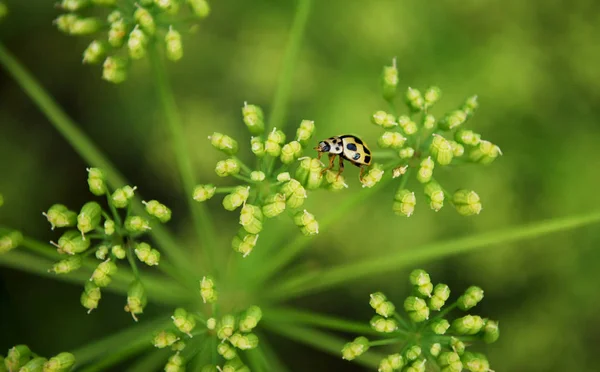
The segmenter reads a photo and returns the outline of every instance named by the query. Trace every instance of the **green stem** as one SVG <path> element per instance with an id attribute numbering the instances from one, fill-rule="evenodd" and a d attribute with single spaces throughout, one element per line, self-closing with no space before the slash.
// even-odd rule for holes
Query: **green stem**
<path id="1" fill-rule="evenodd" d="M 373 347 L 374 346 L 379 346 L 395 344 L 401 343 L 406 341 L 406 339 L 402 338 L 392 338 L 388 339 L 384 339 L 375 341 L 371 341 L 369 342 L 369 346 Z"/>
<path id="2" fill-rule="evenodd" d="M 38 107 L 51 123 L 83 159 L 91 166 L 103 169 L 110 184 L 116 187 L 128 184 L 127 180 L 122 176 L 114 166 L 65 113 L 52 98 L 35 79 L 5 47 L 0 42 L 0 63 Z M 151 233 L 157 242 L 169 256 L 183 268 L 188 267 L 191 272 L 189 260 L 178 244 L 168 232 L 161 226 L 157 226 L 152 229 Z M 143 207 L 139 202 L 139 196 L 138 201 L 134 206 L 134 211 L 139 214 L 143 213 Z M 170 275 L 175 273 L 167 273 Z"/>
<path id="3" fill-rule="evenodd" d="M 134 256 L 134 249 L 131 245 L 135 243 L 131 240 L 129 240 L 127 244 L 127 258 L 134 275 L 139 281 L 140 277 L 139 272 Z"/>
<path id="4" fill-rule="evenodd" d="M 196 203 L 192 198 L 195 181 L 192 163 L 188 149 L 181 119 L 178 113 L 177 107 L 174 95 L 165 72 L 165 68 L 157 49 L 157 44 L 151 45 L 149 54 L 156 86 L 164 113 L 166 124 L 171 136 L 172 146 L 176 159 L 185 193 L 185 198 L 192 215 L 195 229 L 199 239 L 204 242 L 204 252 L 209 264 L 211 268 L 214 267 L 214 257 L 212 251 L 216 241 L 211 219 L 206 206 L 200 203 Z"/>
<path id="5" fill-rule="evenodd" d="M 282 324 L 277 322 L 273 323 L 266 321 L 260 325 L 272 332 L 306 345 L 314 347 L 315 349 L 329 353 L 337 357 L 341 357 L 341 351 L 346 341 L 327 333 L 309 328 L 288 324 Z M 376 368 L 381 360 L 386 356 L 369 351 L 362 355 L 353 362 L 372 368 Z"/>
<path id="6" fill-rule="evenodd" d="M 273 100 L 272 108 L 266 129 L 267 134 L 274 128 L 282 129 L 286 114 L 287 106 L 291 91 L 294 73 L 303 37 L 309 16 L 312 0 L 298 0 L 298 4 L 290 33 L 286 50 L 283 62 L 283 68 L 280 75 L 277 87 Z"/>
<path id="7" fill-rule="evenodd" d="M 168 314 L 156 319 L 144 322 L 140 324 L 136 324 L 124 330 L 84 346 L 72 351 L 76 359 L 77 366 L 85 365 L 98 360 L 98 362 L 83 369 L 85 371 L 98 371 L 113 366 L 121 361 L 146 349 L 152 347 L 151 341 L 154 332 L 164 328 L 171 324 Z"/>
<path id="8" fill-rule="evenodd" d="M 326 270 L 310 272 L 296 275 L 286 280 L 266 293 L 266 298 L 276 301 L 281 301 L 331 288 L 338 285 L 373 275 L 380 275 L 422 262 L 476 250 L 538 237 L 557 232 L 570 230 L 600 222 L 600 212 L 597 211 L 589 214 L 552 219 L 531 224 L 527 226 L 519 226 L 442 242 L 434 243 L 412 249 L 403 250 L 398 252 L 371 259 L 363 259 L 359 262 L 345 264 Z"/>
<path id="9" fill-rule="evenodd" d="M 145 356 L 141 357 L 128 367 L 127 370 L 129 372 L 144 372 L 153 371 L 157 370 L 157 366 L 165 365 L 168 358 L 173 352 L 169 349 L 157 349 L 147 353 Z"/>

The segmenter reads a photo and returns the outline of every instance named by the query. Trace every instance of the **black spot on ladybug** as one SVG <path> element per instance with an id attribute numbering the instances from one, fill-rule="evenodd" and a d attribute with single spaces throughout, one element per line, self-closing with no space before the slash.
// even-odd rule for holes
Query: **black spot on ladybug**
<path id="1" fill-rule="evenodd" d="M 352 158 L 355 160 L 361 159 L 360 158 L 361 155 L 359 153 L 355 153 L 357 154 L 354 154 Z"/>
<path id="2" fill-rule="evenodd" d="M 356 143 L 362 145 L 363 143 L 363 142 L 360 138 L 356 137 L 354 137 Z"/>
<path id="3" fill-rule="evenodd" d="M 346 146 L 347 149 L 352 151 L 356 151 L 357 150 L 357 146 L 353 143 L 348 143 Z"/>
<path id="4" fill-rule="evenodd" d="M 368 155 L 372 154 L 371 153 L 369 149 L 365 147 L 364 148 L 364 152 Z"/>
<path id="5" fill-rule="evenodd" d="M 365 163 L 369 163 L 371 159 L 371 156 L 365 156 L 365 160 L 364 158 Z"/>
<path id="6" fill-rule="evenodd" d="M 339 147 L 336 147 L 336 151 L 341 151 L 341 147 L 337 146 Z"/>

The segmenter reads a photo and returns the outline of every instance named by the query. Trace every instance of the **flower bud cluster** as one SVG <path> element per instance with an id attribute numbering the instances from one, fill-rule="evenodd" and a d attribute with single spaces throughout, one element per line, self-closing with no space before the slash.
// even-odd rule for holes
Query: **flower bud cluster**
<path id="1" fill-rule="evenodd" d="M 257 348 L 259 341 L 258 337 L 253 331 L 258 325 L 262 317 L 262 310 L 257 306 L 251 306 L 245 310 L 234 314 L 230 313 L 219 316 L 213 311 L 211 317 L 207 319 L 202 312 L 191 312 L 183 308 L 177 308 L 172 315 L 173 327 L 156 333 L 153 340 L 154 346 L 160 349 L 170 347 L 175 353 L 172 357 L 176 362 L 170 359 L 164 370 L 172 370 L 183 371 L 185 367 L 185 357 L 179 352 L 185 349 L 187 353 L 190 346 L 187 341 L 197 335 L 207 335 L 218 340 L 219 342 L 198 344 L 194 347 L 209 345 L 216 348 L 213 352 L 219 355 L 222 360 L 221 366 L 210 365 L 204 366 L 202 370 L 221 371 L 249 371 L 240 358 L 240 352 Z M 204 276 L 200 283 L 200 295 L 204 302 L 214 304 L 218 297 L 216 292 L 214 279 L 209 276 Z M 190 354 L 195 354 L 198 350 L 189 350 Z M 213 310 L 218 308 L 213 306 Z"/>
<path id="2" fill-rule="evenodd" d="M 146 56 L 151 43 L 159 43 L 169 61 L 178 61 L 183 57 L 182 36 L 172 25 L 176 24 L 180 29 L 189 29 L 194 21 L 190 19 L 203 19 L 211 12 L 207 0 L 148 0 L 131 3 L 114 0 L 61 0 L 58 5 L 65 13 L 56 18 L 54 23 L 60 31 L 70 35 L 97 35 L 101 32 L 107 31 L 105 35 L 92 41 L 83 53 L 83 64 L 103 64 L 102 78 L 113 83 L 120 83 L 126 80 L 129 66 L 132 60 L 139 60 Z M 0 19 L 2 16 L 2 6 L 0 2 Z"/>
<path id="3" fill-rule="evenodd" d="M 466 351 L 467 346 L 479 341 L 489 344 L 495 342 L 499 337 L 498 322 L 481 316 L 468 314 L 451 320 L 447 319 L 448 312 L 456 308 L 465 311 L 472 309 L 483 299 L 483 292 L 480 287 L 473 286 L 468 288 L 453 304 L 446 305 L 451 293 L 449 287 L 444 283 L 433 284 L 428 273 L 420 268 L 411 272 L 408 278 L 414 292 L 404 300 L 403 307 L 408 319 L 398 313 L 393 303 L 381 292 L 371 293 L 369 303 L 376 313 L 369 323 L 376 332 L 392 335 L 396 337 L 377 341 L 371 341 L 365 337 L 361 336 L 346 344 L 342 350 L 342 359 L 352 360 L 364 353 L 372 346 L 386 344 L 398 344 L 400 348 L 399 352 L 387 356 L 380 361 L 378 372 L 405 371 L 425 371 L 437 365 L 441 371 L 449 372 L 456 371 L 486 372 L 491 371 L 487 357 L 483 354 Z"/>
<path id="4" fill-rule="evenodd" d="M 467 163 L 474 163 L 486 165 L 491 163 L 503 153 L 498 146 L 482 139 L 480 134 L 466 128 L 466 123 L 471 119 L 478 107 L 477 96 L 468 97 L 460 107 L 437 118 L 429 112 L 441 97 L 441 90 L 437 87 L 430 87 L 423 92 L 409 87 L 403 96 L 409 111 L 408 115 L 398 115 L 394 103 L 397 93 L 398 73 L 395 60 L 393 65 L 383 67 L 382 80 L 382 96 L 389 103 L 391 112 L 380 110 L 373 114 L 371 122 L 385 130 L 378 141 L 378 145 L 394 159 L 390 165 L 393 169 L 394 178 L 402 177 L 392 208 L 396 214 L 409 217 L 413 214 L 416 202 L 414 192 L 406 187 L 408 174 L 412 169 L 416 174 L 416 178 L 423 187 L 428 206 L 436 212 L 443 207 L 445 199 L 454 206 L 458 213 L 464 216 L 479 214 L 482 209 L 478 194 L 471 190 L 460 189 L 453 194 L 447 192 L 435 181 L 435 174 L 439 171 Z"/>
<path id="5" fill-rule="evenodd" d="M 106 198 L 108 207 L 104 209 L 98 201 L 90 201 L 84 204 L 78 212 L 70 209 L 62 204 L 54 204 L 43 214 L 53 230 L 59 228 L 65 230 L 56 242 L 51 242 L 65 258 L 55 263 L 49 271 L 59 275 L 68 274 L 79 269 L 86 258 L 93 254 L 100 262 L 93 272 L 81 295 L 81 303 L 89 312 L 98 307 L 101 296 L 101 289 L 109 286 L 118 268 L 117 262 L 130 256 L 129 264 L 135 266 L 134 256 L 141 262 L 149 266 L 159 265 L 161 253 L 145 242 L 139 241 L 151 228 L 152 223 L 167 223 L 171 218 L 171 211 L 168 207 L 156 200 L 144 201 L 145 211 L 142 215 L 132 215 L 131 208 L 137 187 L 127 185 L 113 190 L 108 186 L 104 171 L 98 168 L 89 168 L 87 181 L 90 191 L 93 195 Z M 125 311 L 130 312 L 136 321 L 136 315 L 142 313 L 147 301 L 143 284 L 136 278 L 130 284 Z M 11 236 L 10 248 L 19 242 L 14 232 Z M 4 236 L 0 241 L 0 253 L 4 245 Z"/>
<path id="6" fill-rule="evenodd" d="M 43 357 L 35 353 L 26 345 L 21 344 L 10 348 L 6 356 L 0 355 L 0 371 L 39 372 L 37 371 L 52 372 L 66 372 L 70 371 L 75 363 L 75 358 L 73 354 L 66 352 L 62 352 L 52 357 L 48 358 Z"/>
<path id="7" fill-rule="evenodd" d="M 227 211 L 239 211 L 239 230 L 232 240 L 232 249 L 246 257 L 252 252 L 259 240 L 259 236 L 268 220 L 280 216 L 287 210 L 302 234 L 308 236 L 319 234 L 319 225 L 314 215 L 302 208 L 309 191 L 321 188 L 333 191 L 344 190 L 347 186 L 343 177 L 332 171 L 325 171 L 325 167 L 319 159 L 303 155 L 309 144 L 315 130 L 315 122 L 308 120 L 301 121 L 293 138 L 289 138 L 284 132 L 275 128 L 266 133 L 265 116 L 262 109 L 256 105 L 245 103 L 242 109 L 242 119 L 251 135 L 250 144 L 251 150 L 256 158 L 256 167 L 253 169 L 237 157 L 239 142 L 228 135 L 216 132 L 208 137 L 212 146 L 228 157 L 217 162 L 214 172 L 220 177 L 232 177 L 242 182 L 235 187 L 218 187 L 212 184 L 202 184 L 195 187 L 192 197 L 196 202 L 206 202 L 218 194 L 225 194 L 221 204 Z M 369 187 L 378 182 L 384 173 L 379 167 L 373 167 L 363 179 Z"/>

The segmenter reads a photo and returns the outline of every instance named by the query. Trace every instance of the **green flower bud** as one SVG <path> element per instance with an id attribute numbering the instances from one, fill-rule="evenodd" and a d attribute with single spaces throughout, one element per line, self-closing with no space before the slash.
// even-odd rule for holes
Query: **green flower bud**
<path id="1" fill-rule="evenodd" d="M 265 144 L 261 137 L 252 137 L 251 140 L 251 150 L 256 156 L 260 158 L 264 156 L 265 154 Z"/>
<path id="2" fill-rule="evenodd" d="M 278 157 L 281 153 L 281 145 L 285 140 L 285 134 L 281 131 L 274 129 L 268 136 L 267 140 L 265 143 L 265 152 L 269 155 L 274 157 Z"/>
<path id="3" fill-rule="evenodd" d="M 384 66 L 381 79 L 382 94 L 384 98 L 389 101 L 393 99 L 396 95 L 396 89 L 399 81 L 398 76 L 398 71 L 396 65 L 396 61 L 394 58 L 392 66 Z"/>
<path id="4" fill-rule="evenodd" d="M 405 94 L 405 99 L 408 106 L 412 111 L 417 112 L 423 110 L 425 103 L 424 99 L 420 91 L 416 89 L 409 87 Z"/>
<path id="5" fill-rule="evenodd" d="M 176 14 L 179 10 L 179 0 L 154 0 L 154 4 L 159 8 L 164 11 L 165 11 L 170 14 Z"/>
<path id="6" fill-rule="evenodd" d="M 9 349 L 5 361 L 4 359 L 4 364 L 9 371 L 17 371 L 29 361 L 32 355 L 32 353 L 28 346 L 24 345 L 18 345 Z"/>
<path id="7" fill-rule="evenodd" d="M 105 194 L 107 189 L 105 173 L 101 169 L 97 168 L 88 168 L 88 185 L 91 192 L 95 195 L 100 196 Z"/>
<path id="8" fill-rule="evenodd" d="M 223 316 L 220 322 L 217 327 L 217 337 L 222 340 L 226 339 L 233 335 L 234 331 L 236 327 L 236 320 L 234 316 L 228 314 Z"/>
<path id="9" fill-rule="evenodd" d="M 171 218 L 171 210 L 167 207 L 156 200 L 152 200 L 148 202 L 143 202 L 144 205 L 148 214 L 157 218 L 160 222 L 164 223 L 168 222 Z"/>
<path id="10" fill-rule="evenodd" d="M 431 330 L 436 334 L 440 335 L 444 335 L 446 332 L 450 327 L 450 326 L 449 322 L 445 319 L 435 319 L 430 325 Z"/>
<path id="11" fill-rule="evenodd" d="M 258 346 L 259 342 L 258 336 L 252 333 L 248 333 L 250 334 L 243 335 L 236 340 L 237 342 L 233 345 L 236 347 L 242 350 L 250 350 L 255 348 Z"/>
<path id="12" fill-rule="evenodd" d="M 448 286 L 444 284 L 437 284 L 433 291 L 433 296 L 429 300 L 429 308 L 432 310 L 439 311 L 445 304 L 450 294 L 450 290 Z"/>
<path id="13" fill-rule="evenodd" d="M 51 358 L 44 364 L 43 369 L 44 372 L 62 372 L 69 371 L 75 363 L 75 358 L 73 354 L 67 352 L 63 352 Z"/>
<path id="14" fill-rule="evenodd" d="M 423 127 L 428 130 L 434 129 L 435 127 L 436 121 L 434 116 L 430 114 L 427 114 L 423 120 Z"/>
<path id="15" fill-rule="evenodd" d="M 105 245 L 100 245 L 102 246 L 99 246 L 95 253 L 96 258 L 100 260 L 105 260 L 109 252 L 109 247 Z"/>
<path id="16" fill-rule="evenodd" d="M 414 270 L 410 273 L 409 278 L 410 283 L 414 286 L 421 286 L 426 284 L 431 283 L 430 277 L 428 273 L 424 270 L 420 269 L 415 269 L 417 270 Z"/>
<path id="17" fill-rule="evenodd" d="M 190 337 L 192 337 L 191 332 L 195 328 L 196 324 L 196 320 L 192 314 L 188 314 L 183 308 L 176 309 L 172 318 L 175 326 L 182 332 L 186 334 Z"/>
<path id="18" fill-rule="evenodd" d="M 97 19 L 92 17 L 84 18 L 75 17 L 71 22 L 68 29 L 68 33 L 72 35 L 88 35 L 96 32 L 102 27 L 101 22 Z"/>
<path id="19" fill-rule="evenodd" d="M 306 236 L 314 235 L 319 233 L 319 225 L 314 216 L 306 210 L 295 213 L 294 220 L 295 224 L 301 228 L 301 232 Z"/>
<path id="20" fill-rule="evenodd" d="M 348 187 L 348 186 L 345 182 L 345 178 L 341 175 L 340 175 L 336 172 L 329 170 L 325 173 L 325 178 L 324 178 L 327 185 L 327 189 L 331 191 L 339 191 L 344 189 Z"/>
<path id="21" fill-rule="evenodd" d="M 414 212 L 415 207 L 416 203 L 416 198 L 414 193 L 406 189 L 399 189 L 395 195 L 395 200 L 393 206 L 393 210 L 395 214 L 400 215 L 404 215 L 409 218 Z"/>
<path id="22" fill-rule="evenodd" d="M 202 19 L 207 17 L 210 13 L 210 7 L 207 1 L 205 0 L 187 0 L 187 2 L 190 6 L 194 14 L 198 17 Z"/>
<path id="23" fill-rule="evenodd" d="M 84 51 L 83 56 L 83 64 L 98 64 L 105 58 L 107 49 L 105 42 L 96 40 L 93 40 L 89 45 Z M 90 185 L 91 190 L 92 185 Z M 91 192 L 95 193 L 94 191 Z"/>
<path id="24" fill-rule="evenodd" d="M 398 132 L 384 132 L 380 138 L 378 139 L 378 143 L 380 147 L 385 148 L 389 148 L 400 149 L 404 144 L 407 139 Z"/>
<path id="25" fill-rule="evenodd" d="M 57 246 L 59 253 L 64 253 L 72 255 L 83 252 L 89 248 L 90 244 L 90 240 L 87 240 L 82 237 L 80 232 L 73 230 L 69 230 L 62 235 L 55 246 Z"/>
<path id="26" fill-rule="evenodd" d="M 436 343 L 432 344 L 429 351 L 430 353 L 433 357 L 437 357 L 439 356 L 442 349 L 442 347 L 440 343 Z"/>
<path id="27" fill-rule="evenodd" d="M 393 178 L 397 178 L 403 175 L 407 172 L 408 168 L 408 165 L 403 165 L 405 166 L 399 166 L 395 168 L 392 170 L 393 174 Z"/>
<path id="28" fill-rule="evenodd" d="M 286 199 L 285 195 L 280 193 L 276 194 L 273 194 L 267 197 L 263 206 L 262 211 L 265 217 L 272 218 L 277 216 L 284 212 L 286 205 Z"/>
<path id="29" fill-rule="evenodd" d="M 378 111 L 372 115 L 372 122 L 376 125 L 380 126 L 386 129 L 394 127 L 398 125 L 398 124 L 394 115 L 386 113 L 385 111 Z"/>
<path id="30" fill-rule="evenodd" d="M 486 372 L 491 371 L 490 368 L 489 362 L 484 354 L 478 353 L 465 352 L 462 358 L 462 363 L 466 369 L 472 372 Z"/>
<path id="31" fill-rule="evenodd" d="M 202 202 L 207 200 L 213 197 L 216 191 L 216 187 L 215 186 L 211 184 L 206 184 L 208 185 L 199 185 L 194 188 L 193 195 L 193 199 L 198 202 Z"/>
<path id="32" fill-rule="evenodd" d="M 307 193 L 304 187 L 296 179 L 292 179 L 281 186 L 281 191 L 286 197 L 286 203 L 288 207 L 293 208 L 297 208 L 301 206 L 304 202 L 307 197 Z"/>
<path id="33" fill-rule="evenodd" d="M 450 345 L 453 351 L 454 350 L 458 355 L 462 355 L 464 353 L 466 346 L 460 339 L 455 337 L 451 337 L 450 341 Z"/>
<path id="34" fill-rule="evenodd" d="M 459 157 L 463 155 L 465 150 L 463 145 L 462 145 L 457 142 L 453 141 L 449 141 L 452 148 L 453 156 L 455 157 Z"/>
<path id="35" fill-rule="evenodd" d="M 439 123 L 439 127 L 444 130 L 452 130 L 462 125 L 466 121 L 467 117 L 466 113 L 461 110 L 455 110 L 446 115 Z"/>
<path id="36" fill-rule="evenodd" d="M 261 182 L 265 180 L 266 176 L 264 172 L 260 171 L 253 171 L 250 173 L 250 177 L 253 181 L 257 182 Z"/>
<path id="37" fill-rule="evenodd" d="M 233 359 L 237 357 L 237 354 L 234 347 L 233 347 L 228 343 L 220 343 L 217 347 L 217 351 L 224 359 L 229 360 Z"/>
<path id="38" fill-rule="evenodd" d="M 253 205 L 249 204 L 245 204 L 242 208 L 239 221 L 240 225 L 248 232 L 252 234 L 257 234 L 262 230 L 262 226 L 263 214 L 260 207 Z"/>
<path id="39" fill-rule="evenodd" d="M 393 315 L 395 311 L 395 307 L 393 303 L 390 301 L 386 301 L 382 303 L 376 308 L 375 309 L 376 313 L 386 318 L 387 318 Z"/>
<path id="40" fill-rule="evenodd" d="M 129 285 L 127 300 L 127 304 L 124 308 L 126 312 L 130 312 L 134 320 L 137 322 L 136 314 L 141 314 L 147 303 L 147 299 L 146 295 L 145 290 L 140 280 L 135 280 Z"/>
<path id="41" fill-rule="evenodd" d="M 369 348 L 369 341 L 366 337 L 360 336 L 353 341 L 345 344 L 342 350 L 342 358 L 346 360 L 352 360 L 366 352 Z"/>
<path id="42" fill-rule="evenodd" d="M 264 117 L 262 109 L 258 106 L 254 105 L 248 105 L 246 102 L 242 108 L 243 120 L 252 135 L 261 135 L 264 131 Z"/>
<path id="43" fill-rule="evenodd" d="M 146 219 L 142 217 L 138 216 L 130 216 L 126 218 L 124 225 L 126 230 L 132 233 L 139 233 L 144 232 L 151 229 L 150 222 Z"/>
<path id="44" fill-rule="evenodd" d="M 484 325 L 484 320 L 479 316 L 467 315 L 460 318 L 455 319 L 452 324 L 453 329 L 459 334 L 464 335 L 473 335 L 477 333 L 482 329 Z"/>
<path id="45" fill-rule="evenodd" d="M 370 299 L 369 303 L 371 307 L 375 310 L 380 306 L 387 301 L 386 297 L 383 293 L 379 292 L 375 292 L 375 293 L 370 294 Z"/>
<path id="46" fill-rule="evenodd" d="M 487 320 L 484 327 L 483 332 L 484 332 L 483 337 L 484 342 L 488 344 L 496 342 L 498 340 L 500 333 L 499 329 L 499 325 L 497 321 L 489 320 Z"/>
<path id="47" fill-rule="evenodd" d="M 426 90 L 424 95 L 425 107 L 430 107 L 434 105 L 439 100 L 441 96 L 441 92 L 440 88 L 436 86 L 432 86 Z"/>
<path id="48" fill-rule="evenodd" d="M 42 372 L 44 364 L 47 362 L 47 359 L 42 357 L 34 357 L 18 370 L 20 372 Z M 0 359 L 0 369 L 2 369 L 3 365 L 2 366 L 2 362 Z"/>
<path id="49" fill-rule="evenodd" d="M 429 318 L 429 309 L 426 304 L 425 300 L 414 296 L 410 296 L 405 300 L 404 305 L 405 310 L 408 314 L 412 321 L 416 322 L 416 323 L 424 321 Z"/>
<path id="50" fill-rule="evenodd" d="M 123 58 L 115 56 L 108 56 L 104 62 L 103 67 L 103 73 L 102 78 L 107 81 L 117 84 L 122 82 L 126 80 L 127 76 L 127 72 L 128 64 L 127 60 Z"/>
<path id="51" fill-rule="evenodd" d="M 258 324 L 262 317 L 262 312 L 259 306 L 251 306 L 244 312 L 241 314 L 238 327 L 241 332 L 249 332 L 253 330 Z"/>
<path id="52" fill-rule="evenodd" d="M 223 202 L 222 201 L 223 207 L 227 210 L 232 211 L 236 209 L 245 203 L 249 196 L 250 191 L 250 187 L 237 186 L 234 191 L 224 197 Z"/>
<path id="53" fill-rule="evenodd" d="M 123 18 L 119 18 L 113 21 L 112 20 L 109 30 L 108 34 L 108 38 L 109 44 L 115 48 L 119 48 L 124 45 L 125 38 L 128 32 L 128 28 Z"/>
<path id="54" fill-rule="evenodd" d="M 113 193 L 111 197 L 112 204 L 117 208 L 124 208 L 128 206 L 130 200 L 134 197 L 134 193 L 137 187 L 132 187 L 127 185 L 123 187 L 116 189 Z"/>
<path id="55" fill-rule="evenodd" d="M 108 259 L 98 265 L 92 274 L 90 280 L 94 282 L 98 287 L 105 287 L 109 285 L 111 281 L 111 276 L 115 274 L 117 270 L 117 266 L 114 262 Z"/>
<path id="56" fill-rule="evenodd" d="M 214 330 L 216 327 L 217 322 L 216 319 L 211 317 L 212 318 L 207 319 L 206 325 L 208 330 Z"/>
<path id="57" fill-rule="evenodd" d="M 176 343 L 179 339 L 174 333 L 166 331 L 160 331 L 154 338 L 153 343 L 155 347 L 161 349 L 172 345 Z"/>
<path id="58" fill-rule="evenodd" d="M 442 136 L 435 134 L 432 136 L 434 137 L 429 149 L 431 154 L 440 165 L 447 165 L 451 163 L 454 155 L 454 151 L 451 143 Z"/>
<path id="59" fill-rule="evenodd" d="M 426 370 L 426 360 L 424 359 L 419 359 L 415 361 L 410 365 L 410 366 L 405 369 L 405 372 L 425 372 Z"/>
<path id="60" fill-rule="evenodd" d="M 164 368 L 165 372 L 184 372 L 184 365 L 185 361 L 183 357 L 178 352 L 169 357 L 169 358 Z M 157 0 L 160 1 L 162 0 Z"/>
<path id="61" fill-rule="evenodd" d="M 180 60 L 183 56 L 183 49 L 182 45 L 181 34 L 177 31 L 171 27 L 170 27 L 168 31 L 165 36 L 166 52 L 166 57 L 172 61 L 176 61 Z"/>
<path id="62" fill-rule="evenodd" d="M 237 153 L 238 149 L 238 143 L 234 139 L 228 136 L 221 133 L 215 132 L 210 136 L 208 137 L 211 141 L 212 146 L 221 151 L 229 155 L 233 155 Z"/>
<path id="63" fill-rule="evenodd" d="M 65 206 L 61 204 L 53 204 L 46 213 L 41 213 L 46 217 L 48 221 L 51 225 L 52 231 L 56 227 L 60 228 L 74 226 L 77 221 L 77 215 L 75 212 L 71 211 Z"/>
<path id="64" fill-rule="evenodd" d="M 215 284 L 213 279 L 209 276 L 204 276 L 200 283 L 200 293 L 204 303 L 215 303 L 218 297 L 218 294 L 215 288 Z"/>
<path id="65" fill-rule="evenodd" d="M 420 164 L 420 167 L 417 174 L 417 180 L 422 183 L 426 183 L 430 182 L 431 179 L 433 174 L 433 170 L 435 165 L 431 157 L 427 157 L 427 158 L 423 160 Z"/>
<path id="66" fill-rule="evenodd" d="M 410 119 L 410 117 L 403 115 L 398 118 L 398 123 L 402 130 L 406 135 L 412 135 L 418 132 L 418 127 L 416 123 Z"/>
<path id="67" fill-rule="evenodd" d="M 144 32 L 136 25 L 129 35 L 127 47 L 128 45 L 129 55 L 132 59 L 140 59 L 145 57 L 147 50 L 148 38 Z"/>
<path id="68" fill-rule="evenodd" d="M 258 235 L 250 234 L 243 229 L 241 229 L 239 233 L 233 238 L 232 243 L 232 248 L 237 252 L 241 253 L 245 257 L 249 255 L 252 251 L 256 245 L 258 239 Z"/>
<path id="69" fill-rule="evenodd" d="M 371 188 L 381 181 L 382 177 L 383 177 L 384 171 L 380 164 L 374 164 L 369 170 L 365 176 L 361 179 L 362 187 Z"/>
<path id="70" fill-rule="evenodd" d="M 302 155 L 302 148 L 300 142 L 296 141 L 292 141 L 284 145 L 281 150 L 281 161 L 285 164 L 289 164 L 293 162 Z"/>
<path id="71" fill-rule="evenodd" d="M 123 17 L 122 13 L 118 10 L 114 10 L 108 15 L 107 19 L 108 23 L 112 23 L 111 24 L 118 21 L 118 20 L 123 19 Z"/>
<path id="72" fill-rule="evenodd" d="M 91 231 L 98 227 L 100 223 L 102 212 L 101 206 L 95 202 L 87 202 L 82 208 L 77 218 L 77 228 L 81 231 L 82 235 Z"/>
<path id="73" fill-rule="evenodd" d="M 481 140 L 478 147 L 475 148 L 470 151 L 469 157 L 471 161 L 486 165 L 490 164 L 500 155 L 502 155 L 500 148 L 488 141 Z"/>
<path id="74" fill-rule="evenodd" d="M 92 282 L 87 282 L 84 287 L 84 291 L 81 296 L 80 301 L 83 306 L 88 309 L 88 314 L 93 310 L 97 308 L 101 297 L 101 290 L 97 285 Z"/>
<path id="75" fill-rule="evenodd" d="M 466 113 L 468 117 L 472 116 L 475 112 L 479 106 L 478 99 L 477 95 L 475 95 L 466 99 L 466 100 L 461 109 L 462 110 Z"/>
<path id="76" fill-rule="evenodd" d="M 276 178 L 278 182 L 287 182 L 291 180 L 291 176 L 289 172 L 281 172 L 283 173 L 279 173 Z"/>
<path id="77" fill-rule="evenodd" d="M 124 248 L 120 245 L 116 245 L 111 248 L 111 253 L 118 259 L 124 259 L 126 256 L 126 252 Z"/>
<path id="78" fill-rule="evenodd" d="M 455 134 L 455 140 L 461 144 L 466 145 L 475 146 L 480 144 L 481 138 L 480 134 L 478 134 L 470 130 L 460 129 Z"/>
<path id="79" fill-rule="evenodd" d="M 315 129 L 315 126 L 314 121 L 308 120 L 303 120 L 300 124 L 299 128 L 297 130 L 296 135 L 297 141 L 303 144 L 305 144 L 309 141 L 313 134 Z"/>
<path id="80" fill-rule="evenodd" d="M 413 345 L 407 349 L 405 353 L 405 357 L 407 361 L 412 361 L 416 360 L 421 356 L 422 350 L 418 345 Z"/>
<path id="81" fill-rule="evenodd" d="M 221 177 L 226 177 L 232 175 L 237 175 L 240 171 L 240 163 L 236 159 L 230 158 L 231 159 L 222 160 L 217 163 L 215 170 L 216 174 Z"/>
<path id="82" fill-rule="evenodd" d="M 455 352 L 442 352 L 439 356 L 437 360 L 440 367 L 442 371 L 447 372 L 461 372 L 463 367 L 462 363 L 460 360 L 460 356 Z"/>
<path id="83" fill-rule="evenodd" d="M 476 286 L 472 286 L 467 289 L 463 295 L 459 297 L 458 301 L 458 306 L 460 309 L 465 311 L 470 309 L 477 305 L 484 297 L 484 293 L 482 289 Z"/>
<path id="84" fill-rule="evenodd" d="M 401 354 L 398 353 L 389 355 L 380 362 L 379 368 L 378 372 L 390 372 L 396 370 L 400 370 L 404 365 L 404 360 Z"/>
<path id="85" fill-rule="evenodd" d="M 171 346 L 171 350 L 174 351 L 178 352 L 184 350 L 186 346 L 186 343 L 182 341 L 179 341 L 177 342 Z"/>
<path id="86" fill-rule="evenodd" d="M 398 328 L 396 321 L 392 319 L 386 319 L 380 316 L 375 316 L 371 319 L 370 324 L 375 331 L 383 333 L 390 333 L 396 331 Z"/>
<path id="87" fill-rule="evenodd" d="M 323 179 L 323 166 L 319 159 L 314 158 L 304 157 L 300 162 L 295 174 L 295 178 L 305 187 L 308 189 L 316 189 L 320 187 L 322 183 Z"/>
<path id="88" fill-rule="evenodd" d="M 145 33 L 149 35 L 153 35 L 156 30 L 156 25 L 154 19 L 152 15 L 146 8 L 139 6 L 134 13 L 134 18 L 136 22 Z"/>
<path id="89" fill-rule="evenodd" d="M 478 194 L 471 190 L 460 189 L 456 191 L 453 195 L 452 201 L 458 213 L 464 216 L 468 216 L 478 214 L 481 212 L 482 208 L 481 202 Z"/>
<path id="90" fill-rule="evenodd" d="M 80 268 L 82 263 L 82 260 L 80 256 L 72 256 L 55 263 L 49 272 L 53 272 L 57 274 L 67 274 Z"/>
<path id="91" fill-rule="evenodd" d="M 154 266 L 159 264 L 160 258 L 160 252 L 155 249 L 152 249 L 149 244 L 145 243 L 146 242 L 141 242 L 136 245 L 135 253 L 139 260 L 144 263 L 150 266 Z"/>
<path id="92" fill-rule="evenodd" d="M 445 199 L 445 195 L 443 190 L 439 184 L 435 181 L 431 181 L 425 185 L 424 191 L 428 198 L 430 203 L 430 207 L 437 212 L 443 207 L 443 203 Z"/>
<path id="93" fill-rule="evenodd" d="M 409 159 L 413 157 L 415 153 L 415 152 L 414 148 L 410 147 L 406 147 L 399 150 L 399 157 L 403 159 Z"/>
<path id="94" fill-rule="evenodd" d="M 56 18 L 53 22 L 61 32 L 66 33 L 70 33 L 70 29 L 73 23 L 77 20 L 77 16 L 74 14 L 65 14 Z"/>

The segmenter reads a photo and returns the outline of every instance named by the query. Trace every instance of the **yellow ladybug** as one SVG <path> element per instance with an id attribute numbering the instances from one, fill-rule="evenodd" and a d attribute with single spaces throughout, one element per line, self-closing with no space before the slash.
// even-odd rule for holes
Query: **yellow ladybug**
<path id="1" fill-rule="evenodd" d="M 359 178 L 362 181 L 363 172 L 365 167 L 370 165 L 372 160 L 371 152 L 365 143 L 358 137 L 351 135 L 342 135 L 340 136 L 335 136 L 321 141 L 315 149 L 319 152 L 318 157 L 319 160 L 324 153 L 329 153 L 329 165 L 323 172 L 333 168 L 333 164 L 335 157 L 339 155 L 339 166 L 338 177 L 343 172 L 344 166 L 343 160 L 346 159 L 356 166 L 361 168 Z"/>

